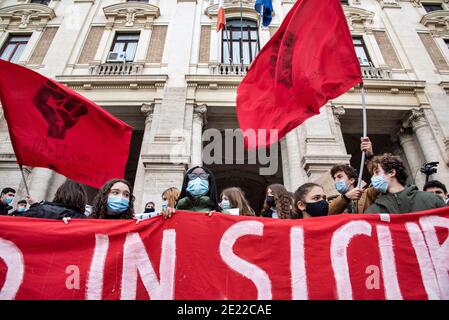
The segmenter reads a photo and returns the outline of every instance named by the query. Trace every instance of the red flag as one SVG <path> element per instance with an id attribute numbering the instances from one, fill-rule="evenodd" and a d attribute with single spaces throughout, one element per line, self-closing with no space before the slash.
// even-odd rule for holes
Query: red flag
<path id="1" fill-rule="evenodd" d="M 239 125 L 245 135 L 245 145 L 250 148 L 265 146 L 274 143 L 302 123 L 308 118 L 319 113 L 319 109 L 330 99 L 336 98 L 357 84 L 362 82 L 360 66 L 356 56 L 351 35 L 339 0 L 298 0 L 285 18 L 279 29 L 257 56 L 248 72 L 238 87 L 237 98 L 237 110 Z M 259 139 L 252 139 L 248 129 L 254 129 Z M 278 130 L 277 135 L 270 134 L 269 130 Z M 268 131 L 266 136 L 261 134 L 260 129 Z"/>
<path id="2" fill-rule="evenodd" d="M 220 0 L 218 6 L 218 11 L 216 27 L 216 31 L 218 32 L 223 29 L 225 28 L 226 22 L 225 16 L 224 5 L 223 0 Z"/>
<path id="3" fill-rule="evenodd" d="M 33 71 L 15 64 L 0 60 L 0 98 L 7 122 L 11 140 L 17 159 L 18 164 L 34 167 L 43 167 L 51 169 L 76 181 L 98 188 L 111 178 L 123 178 L 129 151 L 132 128 L 122 121 L 117 119 L 99 106 L 66 87 Z"/>

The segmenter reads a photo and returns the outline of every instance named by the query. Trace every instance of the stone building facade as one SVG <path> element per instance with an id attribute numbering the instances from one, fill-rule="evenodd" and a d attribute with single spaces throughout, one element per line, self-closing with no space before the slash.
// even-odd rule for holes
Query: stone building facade
<path id="1" fill-rule="evenodd" d="M 141 210 L 145 202 L 153 199 L 159 206 L 162 191 L 171 186 L 180 187 L 186 169 L 202 163 L 203 148 L 206 144 L 202 133 L 209 129 L 216 129 L 223 133 L 238 127 L 235 109 L 236 89 L 254 55 L 272 36 L 295 1 L 273 0 L 275 15 L 269 28 L 261 27 L 252 0 L 224 0 L 228 29 L 224 32 L 215 32 L 219 0 L 158 0 L 136 1 L 112 0 L 2 0 L 0 4 L 0 54 L 2 58 L 16 62 L 64 84 L 90 99 L 133 127 L 133 136 L 126 176 L 134 185 L 137 209 Z M 368 132 L 377 153 L 390 152 L 401 155 L 406 161 L 410 182 L 422 187 L 425 177 L 418 171 L 424 162 L 439 161 L 438 172 L 433 178 L 449 183 L 449 0 L 349 0 L 342 3 L 363 72 L 368 112 Z M 291 192 L 306 181 L 324 180 L 331 165 L 350 162 L 357 168 L 360 161 L 359 143 L 362 127 L 360 90 L 355 88 L 324 106 L 320 114 L 308 120 L 280 141 L 277 156 L 278 168 L 275 175 L 259 175 L 260 163 L 240 162 L 227 154 L 217 163 L 210 165 L 220 189 L 233 185 L 242 187 L 255 208 L 259 209 L 267 184 L 283 183 Z M 19 188 L 19 198 L 25 194 L 21 177 L 10 142 L 5 118 L 0 110 L 0 185 Z M 35 199 L 50 199 L 65 178 L 49 170 L 40 168 L 26 168 L 26 180 Z M 243 26 L 239 26 L 242 11 Z M 89 190 L 91 197 L 96 190 Z"/>

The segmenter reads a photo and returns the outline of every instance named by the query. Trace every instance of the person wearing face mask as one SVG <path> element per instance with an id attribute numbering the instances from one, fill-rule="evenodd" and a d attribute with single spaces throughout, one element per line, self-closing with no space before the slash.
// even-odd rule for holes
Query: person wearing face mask
<path id="1" fill-rule="evenodd" d="M 371 180 L 373 187 L 377 189 L 380 194 L 372 205 L 365 210 L 365 213 L 406 213 L 422 211 L 437 208 L 444 207 L 445 203 L 442 198 L 431 193 L 420 191 L 415 185 L 406 185 L 406 181 L 408 176 L 405 170 L 404 164 L 400 157 L 385 152 L 385 154 L 374 157 L 368 168 L 372 176 Z"/>
<path id="2" fill-rule="evenodd" d="M 329 205 L 326 200 L 326 196 L 324 192 L 323 187 L 318 184 L 314 183 L 305 183 L 296 190 L 294 194 L 294 200 L 295 210 L 297 214 L 301 219 L 301 217 L 305 219 L 310 218 L 323 216 L 327 216 L 329 209 Z"/>
<path id="3" fill-rule="evenodd" d="M 155 211 L 155 206 L 154 202 L 147 202 L 145 206 L 144 213 L 154 213 Z"/>
<path id="4" fill-rule="evenodd" d="M 265 202 L 262 209 L 261 216 L 265 217 L 274 218 L 287 219 L 294 218 L 292 215 L 292 199 L 289 193 L 283 185 L 279 184 L 273 184 L 267 187 Z"/>
<path id="5" fill-rule="evenodd" d="M 222 212 L 225 213 L 229 213 L 234 209 L 238 209 L 238 214 L 245 216 L 255 216 L 254 210 L 250 206 L 244 195 L 243 191 L 239 188 L 235 187 L 231 187 L 223 190 L 220 196 L 221 201 L 219 206 L 223 209 Z"/>
<path id="6" fill-rule="evenodd" d="M 105 183 L 96 196 L 93 202 L 93 206 L 91 218 L 98 219 L 133 219 L 134 215 L 134 199 L 132 185 L 126 179 L 113 179 Z"/>
<path id="7" fill-rule="evenodd" d="M 64 218 L 72 218 L 83 219 L 87 217 L 84 214 L 87 201 L 87 193 L 83 185 L 71 180 L 67 180 L 58 188 L 52 201 L 33 202 L 28 210 L 20 216 L 32 218 L 40 218 L 60 220 Z"/>
<path id="8" fill-rule="evenodd" d="M 16 210 L 15 210 L 9 214 L 12 216 L 22 216 L 26 210 L 27 208 L 27 201 L 25 200 L 22 200 L 18 201 Z"/>
<path id="9" fill-rule="evenodd" d="M 7 187 L 1 191 L 0 200 L 0 215 L 7 215 L 10 210 L 14 208 L 11 205 L 14 199 L 16 192 L 13 188 Z"/>
<path id="10" fill-rule="evenodd" d="M 371 187 L 365 188 L 357 188 L 358 174 L 356 169 L 347 164 L 337 165 L 331 168 L 330 172 L 331 176 L 335 182 L 335 188 L 341 194 L 329 204 L 329 215 L 344 213 L 363 213 L 375 200 L 377 198 L 378 192 L 375 188 Z"/>
<path id="11" fill-rule="evenodd" d="M 162 210 L 160 211 L 164 211 L 170 208 L 175 208 L 178 201 L 180 195 L 180 191 L 177 187 L 172 187 L 167 189 L 162 193 L 162 204 L 161 206 Z"/>
<path id="12" fill-rule="evenodd" d="M 221 212 L 221 209 L 218 204 L 218 194 L 215 180 L 212 172 L 205 167 L 196 166 L 188 170 L 184 178 L 179 199 L 176 206 L 176 210 L 181 210 L 197 212 L 207 212 L 211 213 L 215 211 Z M 175 211 L 175 209 L 169 208 L 161 212 L 164 218 L 170 218 Z"/>

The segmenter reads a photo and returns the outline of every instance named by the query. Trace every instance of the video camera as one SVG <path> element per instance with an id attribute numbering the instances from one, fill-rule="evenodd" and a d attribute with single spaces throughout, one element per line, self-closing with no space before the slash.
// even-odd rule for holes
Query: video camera
<path id="1" fill-rule="evenodd" d="M 426 176 L 426 182 L 427 184 L 430 175 L 437 173 L 437 169 L 436 167 L 438 166 L 439 162 L 428 162 L 430 163 L 425 163 L 421 169 L 420 168 L 420 172 L 425 174 Z"/>

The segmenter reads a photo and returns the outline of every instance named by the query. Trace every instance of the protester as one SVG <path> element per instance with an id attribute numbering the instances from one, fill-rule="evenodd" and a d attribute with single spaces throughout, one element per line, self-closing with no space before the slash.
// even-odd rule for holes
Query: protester
<path id="1" fill-rule="evenodd" d="M 162 194 L 162 211 L 166 210 L 168 208 L 175 208 L 177 204 L 180 195 L 180 191 L 177 187 L 173 187 L 166 189 Z"/>
<path id="2" fill-rule="evenodd" d="M 255 216 L 254 210 L 250 206 L 244 195 L 243 191 L 237 187 L 232 187 L 223 190 L 220 196 L 221 201 L 219 206 L 223 209 L 222 212 L 225 213 L 230 213 L 234 210 L 238 210 L 238 215 L 249 216 Z"/>
<path id="3" fill-rule="evenodd" d="M 292 202 L 290 194 L 282 184 L 273 184 L 268 186 L 262 212 L 261 211 L 261 216 L 266 217 L 274 218 L 287 219 L 292 218 Z"/>
<path id="4" fill-rule="evenodd" d="M 441 182 L 437 180 L 431 180 L 426 183 L 423 188 L 423 191 L 432 193 L 436 195 L 441 197 L 445 202 L 447 204 L 449 200 L 447 190 L 445 185 Z"/>
<path id="5" fill-rule="evenodd" d="M 0 198 L 0 215 L 7 215 L 10 210 L 14 208 L 11 205 L 14 199 L 16 192 L 13 188 L 7 187 L 1 191 Z"/>
<path id="6" fill-rule="evenodd" d="M 18 200 L 17 209 L 10 213 L 11 216 L 22 216 L 25 211 L 26 211 L 27 207 L 27 201 L 25 200 L 20 200 L 19 202 Z"/>
<path id="7" fill-rule="evenodd" d="M 375 188 L 369 187 L 365 189 L 361 188 L 357 188 L 358 174 L 354 168 L 346 164 L 338 165 L 331 168 L 330 173 L 331 177 L 334 178 L 336 190 L 340 193 L 329 205 L 329 215 L 344 213 L 363 213 L 369 206 L 373 204 L 378 195 L 378 191 Z"/>
<path id="8" fill-rule="evenodd" d="M 134 199 L 132 186 L 126 179 L 111 179 L 100 189 L 93 202 L 93 208 L 91 217 L 97 219 L 133 219 L 134 215 Z"/>
<path id="9" fill-rule="evenodd" d="M 329 209 L 329 205 L 326 200 L 326 196 L 322 186 L 318 184 L 314 183 L 305 183 L 296 190 L 294 194 L 294 204 L 296 215 L 300 218 L 310 218 L 322 216 L 327 216 Z"/>
<path id="10" fill-rule="evenodd" d="M 222 211 L 218 204 L 218 194 L 215 179 L 212 172 L 205 167 L 196 166 L 188 170 L 184 177 L 180 195 L 175 209 L 198 212 L 205 212 Z M 176 210 L 169 207 L 162 212 L 163 218 L 170 218 L 175 211 Z"/>
<path id="11" fill-rule="evenodd" d="M 87 218 L 84 214 L 85 208 L 87 201 L 87 193 L 83 185 L 80 184 L 71 180 L 67 180 L 58 188 L 52 201 L 53 202 L 43 201 L 39 203 L 33 203 L 27 211 L 22 214 L 23 217 L 41 218 L 61 220 L 64 218 Z"/>
<path id="12" fill-rule="evenodd" d="M 155 211 L 155 206 L 154 202 L 149 202 L 145 204 L 144 214 L 145 213 L 154 213 Z"/>
<path id="13" fill-rule="evenodd" d="M 374 157 L 368 168 L 372 175 L 371 181 L 374 188 L 378 190 L 380 194 L 372 205 L 365 210 L 365 213 L 405 213 L 414 212 L 437 208 L 446 206 L 442 198 L 429 192 L 419 191 L 417 187 L 413 185 L 406 185 L 406 181 L 408 176 L 405 170 L 404 164 L 400 157 L 385 152 L 385 154 Z"/>

